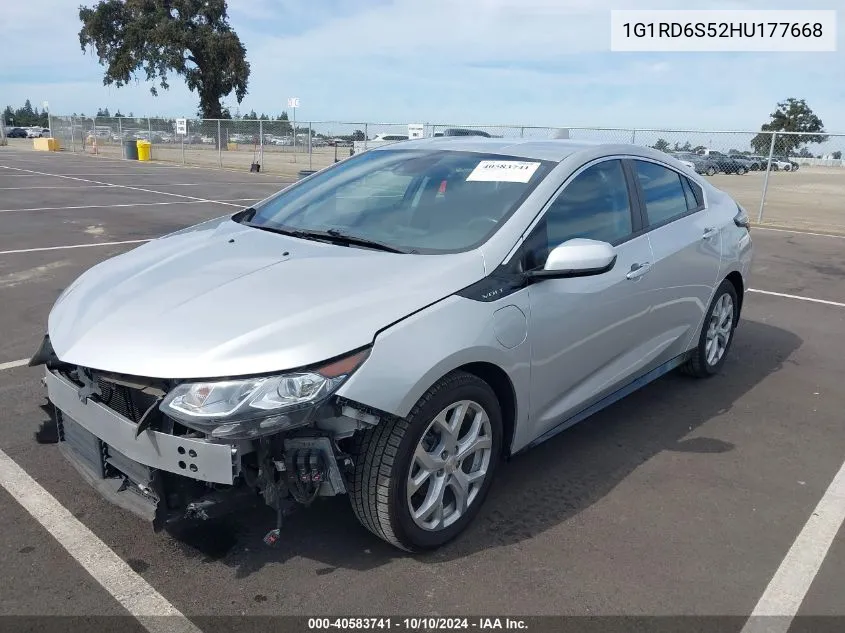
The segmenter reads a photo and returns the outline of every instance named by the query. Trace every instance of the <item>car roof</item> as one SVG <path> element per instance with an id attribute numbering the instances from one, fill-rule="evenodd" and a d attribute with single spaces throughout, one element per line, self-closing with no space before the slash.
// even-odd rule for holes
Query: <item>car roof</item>
<path id="1" fill-rule="evenodd" d="M 471 136 L 447 136 L 404 141 L 400 143 L 374 148 L 370 151 L 388 151 L 402 149 L 446 150 L 507 155 L 519 158 L 559 162 L 576 153 L 583 153 L 597 156 L 617 154 L 626 154 L 660 159 L 671 158 L 663 152 L 638 145 L 609 143 L 583 140 L 556 139 L 491 138 Z"/>

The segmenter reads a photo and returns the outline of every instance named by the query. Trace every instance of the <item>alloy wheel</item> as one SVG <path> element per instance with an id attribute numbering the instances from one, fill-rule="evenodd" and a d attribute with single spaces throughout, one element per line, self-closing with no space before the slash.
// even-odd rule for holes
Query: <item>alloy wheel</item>
<path id="1" fill-rule="evenodd" d="M 445 529 L 461 518 L 476 498 L 490 469 L 493 441 L 492 428 L 488 414 L 480 404 L 469 399 L 450 404 L 434 417 L 418 443 L 414 452 L 407 480 L 406 495 L 411 518 L 422 529 L 433 531 Z"/>
<path id="2" fill-rule="evenodd" d="M 734 311 L 734 301 L 728 293 L 724 293 L 715 304 L 711 316 L 706 336 L 705 353 L 707 363 L 711 366 L 715 366 L 725 354 L 733 331 Z"/>

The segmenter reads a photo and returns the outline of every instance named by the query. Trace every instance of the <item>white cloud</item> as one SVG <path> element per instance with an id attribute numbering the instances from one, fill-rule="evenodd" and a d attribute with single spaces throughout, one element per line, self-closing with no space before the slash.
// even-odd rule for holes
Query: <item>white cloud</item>
<path id="1" fill-rule="evenodd" d="M 663 127 L 757 128 L 780 100 L 790 96 L 805 97 L 830 129 L 845 131 L 845 110 L 841 107 L 845 74 L 844 52 L 820 54 L 629 54 L 609 52 L 609 10 L 640 8 L 640 0 L 376 0 L 335 0 L 306 3 L 296 0 L 229 0 L 231 21 L 246 45 L 252 69 L 249 94 L 240 109 L 278 113 L 289 95 L 302 97 L 299 119 L 418 121 Z M 83 56 L 78 44 L 77 2 L 63 0 L 61 9 L 49 0 L 31 0 L 11 6 L 3 15 L 15 24 L 47 23 L 50 40 L 35 36 L 30 26 L 8 27 L 5 37 L 9 53 L 0 77 L 6 100 L 17 103 L 30 96 L 35 104 L 48 98 L 54 110 L 90 112 L 101 106 L 136 112 L 192 114 L 197 100 L 175 78 L 172 89 L 154 100 L 144 84 L 120 90 L 101 86 L 102 70 L 91 56 Z M 737 0 L 708 2 L 708 8 L 766 9 L 795 8 L 788 0 Z M 682 0 L 652 0 L 649 9 L 688 8 Z M 805 0 L 800 8 L 829 8 L 829 3 Z M 845 50 L 845 29 L 840 29 L 840 51 Z"/>

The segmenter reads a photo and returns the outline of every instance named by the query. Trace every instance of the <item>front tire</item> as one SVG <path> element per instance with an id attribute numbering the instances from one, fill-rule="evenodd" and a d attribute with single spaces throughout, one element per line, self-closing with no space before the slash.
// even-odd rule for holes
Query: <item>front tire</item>
<path id="1" fill-rule="evenodd" d="M 725 279 L 719 286 L 709 307 L 697 345 L 688 361 L 681 368 L 683 373 L 699 378 L 704 378 L 712 376 L 720 370 L 726 359 L 732 342 L 739 315 L 737 293 L 733 284 Z"/>
<path id="2" fill-rule="evenodd" d="M 716 168 L 711 166 L 712 167 L 708 167 L 706 171 L 706 175 L 710 176 L 714 176 L 717 172 Z"/>
<path id="3" fill-rule="evenodd" d="M 488 492 L 502 449 L 502 422 L 499 402 L 491 386 L 474 375 L 459 370 L 446 375 L 423 395 L 406 419 L 386 420 L 356 436 L 353 451 L 355 466 L 350 487 L 350 497 L 356 517 L 367 529 L 394 546 L 412 552 L 434 549 L 452 540 L 466 528 L 478 512 Z"/>

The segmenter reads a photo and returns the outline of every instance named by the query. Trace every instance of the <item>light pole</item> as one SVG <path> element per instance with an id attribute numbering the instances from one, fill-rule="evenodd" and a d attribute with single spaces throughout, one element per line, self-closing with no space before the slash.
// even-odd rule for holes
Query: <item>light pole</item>
<path id="1" fill-rule="evenodd" d="M 49 134 L 50 138 L 53 138 L 52 124 L 51 120 L 51 116 L 49 108 L 49 103 L 45 100 L 43 103 L 44 110 L 47 112 L 48 116 L 48 124 Z"/>

